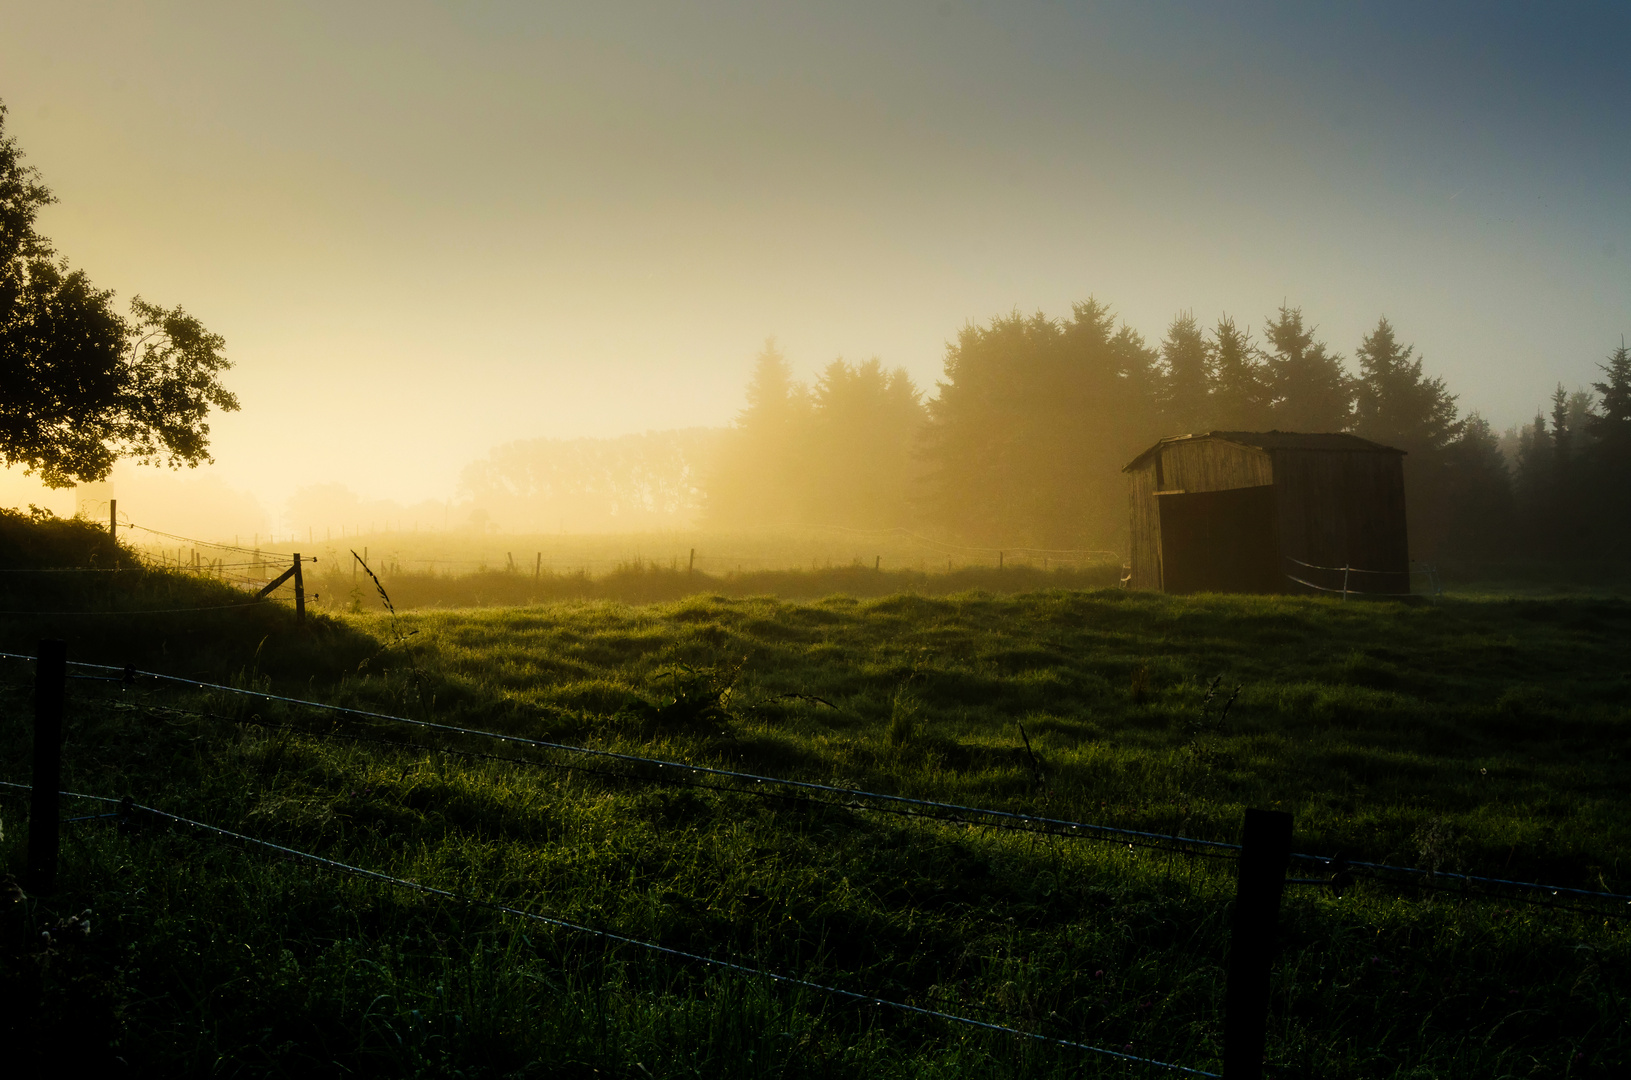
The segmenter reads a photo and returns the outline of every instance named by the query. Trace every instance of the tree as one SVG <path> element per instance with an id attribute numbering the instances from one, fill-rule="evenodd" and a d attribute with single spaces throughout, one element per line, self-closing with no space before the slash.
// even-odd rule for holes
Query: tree
<path id="1" fill-rule="evenodd" d="M 877 358 L 853 366 L 840 359 L 828 364 L 817 380 L 813 392 L 809 439 L 802 452 L 807 484 L 802 490 L 805 521 L 859 528 L 885 528 L 907 525 L 911 483 L 916 472 L 914 449 L 925 415 L 920 393 L 903 368 L 886 372 Z"/>
<path id="2" fill-rule="evenodd" d="M 1422 359 L 1414 356 L 1414 346 L 1401 346 L 1388 320 L 1384 316 L 1356 350 L 1361 370 L 1356 393 L 1355 426 L 1360 436 L 1418 454 L 1440 451 L 1460 433 L 1454 396 L 1448 393 L 1443 378 L 1425 378 Z"/>
<path id="3" fill-rule="evenodd" d="M 1611 458 L 1631 466 L 1631 354 L 1622 338 L 1621 344 L 1599 368 L 1605 373 L 1606 381 L 1594 383 L 1593 388 L 1601 396 L 1598 405 L 1598 412 L 1588 420 L 1588 429 L 1593 433 L 1595 445 Z"/>
<path id="4" fill-rule="evenodd" d="M 1168 435 L 1204 431 L 1209 417 L 1210 359 L 1204 335 L 1192 312 L 1182 312 L 1173 319 L 1160 346 L 1162 368 L 1159 401 L 1163 432 Z"/>
<path id="5" fill-rule="evenodd" d="M 1552 447 L 1553 457 L 1552 470 L 1554 482 L 1561 488 L 1568 486 L 1574 454 L 1573 441 L 1574 432 L 1570 424 L 1569 395 L 1560 382 L 1556 387 L 1552 399 Z"/>
<path id="6" fill-rule="evenodd" d="M 195 466 L 208 460 L 208 409 L 237 410 L 238 400 L 218 383 L 219 374 L 231 367 L 224 355 L 224 341 L 179 307 L 167 309 L 133 297 L 128 318 L 114 311 L 112 292 L 95 288 L 81 271 L 72 270 L 35 227 L 38 211 L 56 200 L 33 167 L 22 164 L 22 152 L 4 130 L 5 106 L 0 103 L 0 463 L 38 473 L 49 487 L 105 479 L 117 458 L 132 457 L 144 463 Z"/>
<path id="7" fill-rule="evenodd" d="M 1314 327 L 1305 327 L 1301 309 L 1281 306 L 1276 317 L 1267 322 L 1264 331 L 1268 346 L 1265 359 L 1265 373 L 1271 416 L 1275 427 L 1292 432 L 1337 432 L 1347 430 L 1352 423 L 1354 387 L 1339 355 L 1330 352 L 1323 342 L 1314 341 Z"/>
<path id="8" fill-rule="evenodd" d="M 1480 558 L 1500 557 L 1512 553 L 1513 509 L 1511 479 L 1497 437 L 1486 420 L 1475 411 L 1464 420 L 1460 436 L 1444 450 L 1447 508 L 1446 550 L 1458 556 Z"/>
<path id="9" fill-rule="evenodd" d="M 1223 430 L 1259 431 L 1269 425 L 1269 397 L 1264 366 L 1248 329 L 1239 328 L 1231 318 L 1223 315 L 1215 328 L 1210 346 L 1212 381 L 1211 408 L 1212 424 Z"/>
<path id="10" fill-rule="evenodd" d="M 706 518 L 713 525 L 787 524 L 802 515 L 803 490 L 807 481 L 801 451 L 807 438 L 811 414 L 810 394 L 804 385 L 793 380 L 790 366 L 773 339 L 767 339 L 755 360 L 746 394 L 748 406 L 740 413 L 720 451 L 707 483 Z"/>
<path id="11" fill-rule="evenodd" d="M 938 396 L 930 403 L 922 450 L 927 468 L 925 510 L 948 530 L 982 543 L 1068 547 L 1112 544 L 1124 535 L 1126 488 L 1118 468 L 1158 435 L 1154 404 L 1156 354 L 1125 326 L 1118 328 L 1108 307 L 1092 299 L 1075 305 L 1069 321 L 1014 313 L 981 326 L 969 324 L 948 347 Z"/>
<path id="12" fill-rule="evenodd" d="M 1585 417 L 1584 430 L 1590 439 L 1585 451 L 1590 480 L 1597 495 L 1593 502 L 1598 520 L 1597 547 L 1605 552 L 1617 545 L 1631 528 L 1631 353 L 1623 340 L 1600 367 L 1606 378 L 1592 385 L 1599 396 L 1596 410 Z"/>
<path id="13" fill-rule="evenodd" d="M 1448 505 L 1449 486 L 1444 450 L 1463 433 L 1453 396 L 1448 392 L 1442 378 L 1427 378 L 1413 346 L 1401 346 L 1390 323 L 1384 316 L 1356 350 L 1360 371 L 1356 389 L 1355 430 L 1360 436 L 1406 451 L 1405 487 L 1411 549 L 1418 557 L 1434 558 L 1444 550 L 1450 524 Z"/>

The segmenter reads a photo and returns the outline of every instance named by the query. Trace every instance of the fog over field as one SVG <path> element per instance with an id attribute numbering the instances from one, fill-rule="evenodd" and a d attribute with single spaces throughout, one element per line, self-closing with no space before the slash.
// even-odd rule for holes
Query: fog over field
<path id="1" fill-rule="evenodd" d="M 566 14 L 525 5 L 284 5 L 273 11 L 187 5 L 6 5 L 0 52 L 7 130 L 58 197 L 38 225 L 99 286 L 185 306 L 225 341 L 242 410 L 211 419 L 214 464 L 174 476 L 121 463 L 109 489 L 50 493 L 15 468 L 0 481 L 0 504 L 95 508 L 113 494 L 130 516 L 194 536 L 397 529 L 620 532 L 740 523 L 747 498 L 762 523 L 908 526 L 998 544 L 1113 545 L 1120 522 L 1114 470 L 1137 448 L 1188 423 L 1293 425 L 1298 410 L 1174 409 L 1173 326 L 1192 315 L 1216 401 L 1220 325 L 1238 329 L 1244 358 L 1273 367 L 1272 324 L 1290 310 L 1346 376 L 1363 377 L 1359 350 L 1384 316 L 1464 418 L 1478 413 L 1516 469 L 1521 433 L 1560 385 L 1584 418 L 1603 364 L 1631 322 L 1631 243 L 1623 8 L 1582 4 L 1561 15 L 1514 5 L 1375 6 L 1338 12 L 1283 5 L 990 6 L 952 1 L 888 6 L 608 5 Z M 1131 364 L 1076 355 L 1059 363 L 1098 371 L 1062 397 L 1038 385 L 1037 427 L 1070 424 L 1091 446 L 1050 435 L 1028 451 L 1068 468 L 1032 498 L 1081 500 L 1046 512 L 937 503 L 922 437 L 968 331 L 1039 313 L 1065 327 L 1088 301 L 1145 353 Z M 728 458 L 761 384 L 769 337 L 811 430 L 783 441 L 800 466 L 759 482 L 806 492 L 798 504 L 748 497 Z M 1115 395 L 1144 370 L 1154 374 L 1130 417 Z M 859 475 L 872 489 L 838 494 Z"/>

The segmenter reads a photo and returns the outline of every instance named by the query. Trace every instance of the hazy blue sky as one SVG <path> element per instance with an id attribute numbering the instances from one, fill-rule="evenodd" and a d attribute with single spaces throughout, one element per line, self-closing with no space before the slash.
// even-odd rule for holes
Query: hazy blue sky
<path id="1" fill-rule="evenodd" d="M 728 422 L 758 343 L 773 334 L 805 373 L 833 358 L 878 356 L 932 386 L 947 341 L 962 324 L 1018 308 L 1066 314 L 1072 301 L 1096 294 L 1153 341 L 1180 308 L 1258 325 L 1283 300 L 1299 305 L 1343 355 L 1384 312 L 1471 408 L 1503 426 L 1528 416 L 1555 384 L 1582 385 L 1631 324 L 1631 10 L 1623 5 L 970 4 L 428 4 L 0 3 L 0 98 L 12 109 L 7 126 L 62 199 L 42 220 L 62 251 L 104 286 L 187 307 L 227 338 L 244 412 L 216 423 L 217 476 L 276 507 L 295 486 L 329 480 L 402 500 L 450 495 L 460 467 L 499 441 Z"/>

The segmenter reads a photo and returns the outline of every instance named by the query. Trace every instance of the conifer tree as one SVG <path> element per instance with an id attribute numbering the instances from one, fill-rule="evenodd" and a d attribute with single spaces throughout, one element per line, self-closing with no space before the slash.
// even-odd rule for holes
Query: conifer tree
<path id="1" fill-rule="evenodd" d="M 1569 395 L 1560 382 L 1556 387 L 1552 399 L 1552 470 L 1554 482 L 1560 485 L 1566 485 L 1571 472 L 1573 453 L 1573 432 L 1569 424 L 1570 418 Z"/>
<path id="2" fill-rule="evenodd" d="M 1213 422 L 1220 430 L 1257 431 L 1268 426 L 1269 412 L 1265 373 L 1259 352 L 1252 340 L 1249 330 L 1238 327 L 1230 317 L 1222 316 L 1215 328 L 1209 350 L 1213 379 L 1211 406 Z"/>
<path id="3" fill-rule="evenodd" d="M 810 407 L 808 389 L 793 380 L 790 365 L 772 339 L 767 339 L 756 359 L 746 394 L 747 404 L 727 438 L 708 485 L 706 518 L 715 525 L 782 524 L 798 519 L 801 509 L 798 497 L 803 481 L 800 447 L 808 426 Z"/>
<path id="4" fill-rule="evenodd" d="M 1210 358 L 1204 334 L 1192 312 L 1179 313 L 1171 322 L 1159 349 L 1161 357 L 1160 408 L 1162 432 L 1167 435 L 1193 433 L 1205 430 L 1209 425 Z"/>
<path id="5" fill-rule="evenodd" d="M 1436 452 L 1446 447 L 1460 432 L 1454 396 L 1447 391 L 1443 378 L 1426 378 L 1421 358 L 1415 356 L 1414 346 L 1401 346 L 1390 323 L 1384 316 L 1356 350 L 1361 372 L 1356 388 L 1355 429 L 1361 436 L 1417 454 Z"/>
<path id="6" fill-rule="evenodd" d="M 915 473 L 914 449 L 925 415 L 920 393 L 904 370 L 886 371 L 876 357 L 854 366 L 837 359 L 824 368 L 813 389 L 807 444 L 801 447 L 805 484 L 800 493 L 802 521 L 858 528 L 888 528 L 906 525 L 911 482 Z"/>
<path id="7" fill-rule="evenodd" d="M 1544 415 L 1538 408 L 1534 420 L 1520 430 L 1516 458 L 1516 474 L 1514 480 L 1515 511 L 1523 546 L 1531 551 L 1540 551 L 1549 532 L 1548 525 L 1555 458 Z"/>
<path id="8" fill-rule="evenodd" d="M 1461 556 L 1484 558 L 1504 557 L 1512 552 L 1513 500 L 1511 478 L 1496 435 L 1483 417 L 1475 412 L 1464 420 L 1461 435 L 1444 450 L 1447 527 L 1445 541 L 1447 550 Z"/>
<path id="9" fill-rule="evenodd" d="M 1289 431 L 1312 432 L 1335 432 L 1347 430 L 1352 423 L 1354 388 L 1340 356 L 1329 351 L 1325 343 L 1314 340 L 1314 327 L 1305 327 L 1301 309 L 1281 305 L 1275 318 L 1268 320 L 1264 331 L 1267 344 L 1265 366 L 1270 412 L 1275 427 Z"/>
<path id="10" fill-rule="evenodd" d="M 1592 504 L 1599 509 L 1600 528 L 1596 537 L 1599 549 L 1616 547 L 1631 527 L 1631 354 L 1622 338 L 1621 343 L 1600 367 L 1606 377 L 1592 386 L 1600 396 L 1597 411 L 1587 417 L 1586 429 L 1592 439 L 1588 448 L 1591 479 L 1598 496 Z"/>
<path id="11" fill-rule="evenodd" d="M 1434 559 L 1444 552 L 1451 529 L 1445 450 L 1461 433 L 1454 396 L 1448 392 L 1442 378 L 1427 378 L 1413 347 L 1400 344 L 1391 325 L 1384 316 L 1356 350 L 1360 368 L 1356 397 L 1355 430 L 1362 437 L 1406 451 L 1405 489 L 1411 550 L 1416 558 Z"/>
<path id="12" fill-rule="evenodd" d="M 1605 373 L 1605 381 L 1593 383 L 1593 387 L 1600 396 L 1596 413 L 1587 420 L 1587 428 L 1592 434 L 1595 453 L 1601 464 L 1613 472 L 1631 473 L 1631 354 L 1622 338 L 1621 344 L 1599 368 Z"/>

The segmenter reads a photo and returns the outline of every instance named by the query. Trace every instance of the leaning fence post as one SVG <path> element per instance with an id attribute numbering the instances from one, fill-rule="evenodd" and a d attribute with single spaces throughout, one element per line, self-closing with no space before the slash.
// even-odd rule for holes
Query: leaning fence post
<path id="1" fill-rule="evenodd" d="M 1227 971 L 1223 1048 L 1223 1077 L 1227 1080 L 1262 1080 L 1270 980 L 1279 910 L 1290 855 L 1292 816 L 1283 812 L 1246 809 Z"/>
<path id="2" fill-rule="evenodd" d="M 29 826 L 27 876 L 30 889 L 37 894 L 49 893 L 54 889 L 59 843 L 62 728 L 66 677 L 66 642 L 45 639 L 39 643 L 36 666 L 35 709 L 31 803 Z"/>
<path id="3" fill-rule="evenodd" d="M 305 615 L 305 598 L 303 586 L 303 579 L 300 554 L 296 551 L 293 555 L 293 578 L 295 594 L 296 617 L 298 622 L 303 622 Z"/>

